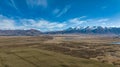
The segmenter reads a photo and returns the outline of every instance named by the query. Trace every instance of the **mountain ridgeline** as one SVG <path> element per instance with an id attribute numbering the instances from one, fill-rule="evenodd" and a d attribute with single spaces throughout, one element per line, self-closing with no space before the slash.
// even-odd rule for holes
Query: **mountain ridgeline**
<path id="1" fill-rule="evenodd" d="M 27 30 L 0 30 L 0 36 L 38 36 L 42 34 L 115 34 L 120 35 L 120 27 L 109 27 L 95 26 L 89 27 L 91 26 L 86 26 L 88 27 L 73 27 L 75 28 L 71 27 L 70 28 L 60 31 L 54 31 L 42 32 L 38 30 L 33 29 Z"/>
<path id="2" fill-rule="evenodd" d="M 91 26 L 93 27 L 88 26 L 86 27 L 73 27 L 75 28 L 71 27 L 65 30 L 61 31 L 57 31 L 47 32 L 49 34 L 120 34 L 120 27 L 109 27 L 95 26 Z"/>
<path id="3" fill-rule="evenodd" d="M 31 30 L 0 30 L 0 36 L 37 36 L 43 33 L 39 31 L 34 29 L 29 29 Z"/>

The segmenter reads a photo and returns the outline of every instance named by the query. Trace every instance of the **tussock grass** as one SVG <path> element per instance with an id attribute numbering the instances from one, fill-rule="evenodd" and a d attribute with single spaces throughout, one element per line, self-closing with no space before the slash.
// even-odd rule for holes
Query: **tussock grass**
<path id="1" fill-rule="evenodd" d="M 65 55 L 49 51 L 45 50 L 43 50 L 35 48 L 30 48 L 26 47 L 24 48 L 14 48 L 6 50 L 4 49 L 0 49 L 1 53 L 0 54 L 0 63 L 1 67 L 114 67 L 113 65 L 105 64 L 106 63 L 101 63 L 96 61 L 84 59 L 82 58 L 78 58 L 67 55 Z"/>
<path id="2" fill-rule="evenodd" d="M 86 42 L 88 39 L 84 41 L 81 40 L 80 42 L 72 41 L 63 41 L 64 37 L 58 39 L 55 37 L 55 39 L 53 37 L 43 36 L 34 37 L 26 36 L 22 37 L 18 37 L 14 36 L 15 37 L 0 37 L 0 67 L 115 67 L 114 65 L 105 63 L 102 63 L 98 61 L 92 60 L 89 59 L 92 58 L 96 58 L 98 56 L 103 56 L 108 54 L 105 52 L 111 52 L 111 50 L 113 49 L 112 53 L 115 50 L 112 45 L 109 45 L 105 43 L 101 43 L 102 38 L 101 40 L 100 38 L 100 42 L 95 43 L 87 42 Z M 114 47 L 119 48 L 119 47 L 115 45 Z M 59 41 L 60 42 L 55 42 L 55 41 Z M 99 41 L 99 39 L 97 40 Z M 114 64 L 116 64 L 115 62 Z"/>

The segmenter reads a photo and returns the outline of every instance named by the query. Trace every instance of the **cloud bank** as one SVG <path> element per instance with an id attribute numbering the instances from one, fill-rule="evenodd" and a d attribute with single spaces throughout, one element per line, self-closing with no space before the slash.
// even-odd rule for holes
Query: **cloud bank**
<path id="1" fill-rule="evenodd" d="M 2 15 L 0 15 L 0 29 L 8 30 L 21 29 L 26 29 L 24 30 L 29 29 L 36 29 L 44 31 L 48 31 L 59 30 L 63 28 L 65 26 L 67 25 L 65 23 L 53 22 L 48 21 L 43 19 L 36 20 L 32 19 L 17 19 L 17 20 L 10 18 L 8 18 Z"/>
<path id="2" fill-rule="evenodd" d="M 74 18 L 61 22 L 54 22 L 43 19 L 36 20 L 32 19 L 16 19 L 5 17 L 7 16 L 0 15 L 0 29 L 7 30 L 23 29 L 25 30 L 30 29 L 36 29 L 44 32 L 45 31 L 49 31 L 62 30 L 70 27 L 83 26 L 100 26 L 98 25 L 105 26 L 110 26 L 114 27 L 112 26 L 120 27 L 119 25 L 120 25 L 119 21 L 116 21 L 116 23 L 112 24 L 113 23 L 110 19 L 106 18 L 98 19 L 88 19 L 82 20 L 87 17 L 84 16 L 75 18 Z"/>

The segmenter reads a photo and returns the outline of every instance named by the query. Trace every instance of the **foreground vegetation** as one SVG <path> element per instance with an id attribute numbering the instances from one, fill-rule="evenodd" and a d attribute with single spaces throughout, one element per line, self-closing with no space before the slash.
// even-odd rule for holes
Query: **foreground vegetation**
<path id="1" fill-rule="evenodd" d="M 31 37 L 27 36 L 16 37 L 12 36 L 8 37 L 4 36 L 5 37 L 0 37 L 0 67 L 112 67 L 119 66 L 119 60 L 117 63 L 112 61 L 111 60 L 106 58 L 112 57 L 113 60 L 114 59 L 111 54 L 107 54 L 111 52 L 113 53 L 115 50 L 116 49 L 112 48 L 113 46 L 106 44 L 110 41 L 119 41 L 119 39 L 111 39 L 109 38 L 104 40 L 100 38 L 95 38 L 96 42 L 91 42 L 95 40 L 91 39 L 90 41 L 88 37 L 84 39 L 85 38 L 79 38 L 82 40 L 78 40 L 80 39 L 74 36 L 75 37 L 65 37 L 64 35 L 63 37 L 59 36 L 45 36 Z M 120 47 L 115 45 L 114 45 L 115 48 Z M 77 38 L 77 40 L 73 39 L 75 38 Z M 106 42 L 101 42 L 104 41 Z M 110 61 L 112 62 L 107 62 Z M 90 38 L 92 38 L 91 36 Z M 117 57 L 116 59 L 118 59 Z"/>
<path id="2" fill-rule="evenodd" d="M 1 49 L 0 52 L 0 67 L 113 67 L 112 65 L 100 63 L 92 60 L 83 59 L 81 58 L 77 58 L 66 55 L 61 54 L 49 51 L 39 49 L 26 47 L 27 48 L 14 48 L 8 49 L 4 50 L 6 49 Z"/>

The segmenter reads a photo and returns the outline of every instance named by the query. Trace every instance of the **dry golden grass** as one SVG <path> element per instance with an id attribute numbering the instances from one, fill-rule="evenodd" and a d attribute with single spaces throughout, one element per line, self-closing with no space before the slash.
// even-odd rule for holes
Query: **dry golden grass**
<path id="1" fill-rule="evenodd" d="M 10 36 L 8 37 L 4 36 L 0 37 L 0 67 L 114 67 L 114 65 L 118 66 L 120 65 L 119 60 L 120 52 L 120 47 L 119 45 L 115 45 L 109 44 L 108 43 L 119 41 L 120 41 L 120 39 L 117 39 L 113 37 L 108 37 L 90 36 L 78 36 L 78 35 L 76 36 L 39 36 L 35 37 L 37 36 L 31 37 L 33 36 L 20 36 L 22 37 L 16 36 Z"/>
<path id="2" fill-rule="evenodd" d="M 38 49 L 34 48 L 30 48 L 26 47 L 27 48 L 13 48 L 5 50 L 6 49 L 1 49 L 0 52 L 0 67 L 115 67 L 112 65 L 106 64 L 97 62 L 92 60 L 90 60 L 79 58 L 73 57 L 66 55 L 61 54 L 49 51 Z"/>

